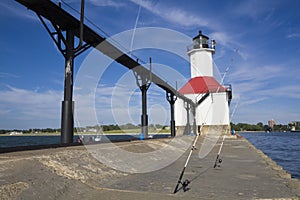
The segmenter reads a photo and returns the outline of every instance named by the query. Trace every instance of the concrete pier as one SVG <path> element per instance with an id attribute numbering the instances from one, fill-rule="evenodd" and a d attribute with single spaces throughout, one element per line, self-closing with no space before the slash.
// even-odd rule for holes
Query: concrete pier
<path id="1" fill-rule="evenodd" d="M 0 154 L 0 199 L 62 199 L 66 200 L 83 199 L 187 199 L 300 199 L 300 180 L 292 179 L 289 173 L 285 171 L 273 161 L 244 139 L 226 138 L 221 153 L 222 162 L 220 167 L 212 168 L 220 145 L 220 140 L 208 155 L 201 160 L 198 155 L 203 139 L 201 137 L 186 170 L 183 180 L 187 179 L 191 182 L 188 186 L 189 190 L 185 192 L 181 189 L 175 195 L 173 192 L 179 176 L 186 159 L 189 149 L 178 159 L 170 165 L 161 169 L 152 172 L 132 174 L 115 170 L 97 161 L 84 146 L 65 147 L 48 149 L 6 153 Z M 150 140 L 116 143 L 117 146 L 129 152 L 141 153 L 154 151 L 169 143 L 171 139 Z"/>

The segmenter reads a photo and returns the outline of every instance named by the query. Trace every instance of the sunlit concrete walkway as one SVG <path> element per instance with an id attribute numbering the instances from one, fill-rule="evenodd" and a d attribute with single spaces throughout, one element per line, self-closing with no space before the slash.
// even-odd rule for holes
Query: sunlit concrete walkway
<path id="1" fill-rule="evenodd" d="M 288 173 L 261 152 L 257 150 L 244 139 L 226 138 L 221 155 L 223 161 L 219 167 L 213 168 L 215 158 L 221 143 L 220 139 L 210 153 L 201 160 L 198 153 L 203 143 L 202 137 L 197 144 L 197 150 L 194 151 L 184 176 L 183 180 L 188 179 L 190 183 L 186 192 L 181 189 L 174 195 L 173 192 L 189 151 L 189 149 L 178 159 L 170 165 L 158 170 L 146 173 L 137 173 L 133 174 L 115 170 L 97 161 L 84 146 L 67 147 L 7 153 L 0 154 L 0 199 L 73 199 L 169 199 L 283 199 L 296 199 L 300 197 L 300 184 L 298 180 L 291 179 Z M 139 141 L 118 143 L 116 148 L 121 148 L 129 152 L 140 153 L 154 151 L 170 143 L 170 139 Z"/>

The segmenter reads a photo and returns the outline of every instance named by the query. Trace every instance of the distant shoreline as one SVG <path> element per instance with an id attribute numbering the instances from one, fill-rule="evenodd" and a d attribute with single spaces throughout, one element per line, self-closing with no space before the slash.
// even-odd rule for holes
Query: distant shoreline
<path id="1" fill-rule="evenodd" d="M 74 136 L 87 135 L 123 135 L 137 135 L 141 133 L 135 132 L 105 132 L 101 134 L 99 134 L 91 132 L 87 132 L 85 133 L 74 133 Z M 10 137 L 17 136 L 59 136 L 62 134 L 58 133 L 26 133 L 22 134 L 11 135 L 7 134 L 0 134 L 0 137 L 5 136 L 12 136 Z M 170 132 L 149 132 L 149 134 L 170 134 Z"/>
<path id="2" fill-rule="evenodd" d="M 253 132 L 258 133 L 265 133 L 265 131 L 234 131 L 237 133 L 249 133 Z"/>
<path id="3" fill-rule="evenodd" d="M 234 131 L 237 133 L 266 133 L 266 131 Z M 272 132 L 268 132 L 271 133 L 289 133 L 294 131 L 270 131 Z"/>
<path id="4" fill-rule="evenodd" d="M 77 133 L 79 132 L 74 133 L 74 136 L 87 135 L 118 135 L 122 134 L 127 135 L 135 135 L 140 134 L 140 131 L 138 130 L 132 130 L 128 129 L 130 130 L 120 130 L 104 131 L 104 132 L 100 134 L 95 132 L 83 132 Z M 59 133 L 25 133 L 21 134 L 9 135 L 8 133 L 4 134 L 0 134 L 0 138 L 2 136 L 59 136 L 62 134 L 58 132 Z M 152 131 L 150 131 L 149 134 L 170 134 L 170 130 L 160 130 L 156 132 Z M 242 133 L 267 133 L 264 131 L 236 131 L 234 132 L 239 134 Z M 293 131 L 286 131 L 288 133 Z M 279 131 L 275 131 L 273 132 L 277 132 Z M 271 131 L 270 133 L 272 133 Z M 282 133 L 284 133 L 283 131 Z"/>

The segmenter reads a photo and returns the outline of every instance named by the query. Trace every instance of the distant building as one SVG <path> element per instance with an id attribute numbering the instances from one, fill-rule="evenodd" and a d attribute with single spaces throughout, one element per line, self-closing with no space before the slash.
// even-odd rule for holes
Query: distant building
<path id="1" fill-rule="evenodd" d="M 268 121 L 268 126 L 272 128 L 273 130 L 274 126 L 275 124 L 276 126 L 276 124 L 274 119 L 272 119 Z"/>
<path id="2" fill-rule="evenodd" d="M 9 132 L 9 135 L 23 135 L 23 132 L 11 131 L 13 132 Z"/>
<path id="3" fill-rule="evenodd" d="M 95 132 L 96 134 L 97 130 L 96 128 L 91 128 L 86 131 L 88 132 Z"/>
<path id="4" fill-rule="evenodd" d="M 291 129 L 291 131 L 300 131 L 300 121 L 292 121 L 294 122 L 290 122 L 289 125 Z"/>

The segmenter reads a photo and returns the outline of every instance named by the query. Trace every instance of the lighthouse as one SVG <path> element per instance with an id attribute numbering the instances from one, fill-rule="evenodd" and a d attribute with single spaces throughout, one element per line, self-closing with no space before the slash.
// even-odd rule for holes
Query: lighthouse
<path id="1" fill-rule="evenodd" d="M 191 79 L 179 89 L 179 92 L 194 102 L 196 106 L 192 106 L 180 98 L 175 103 L 175 116 L 177 135 L 187 134 L 199 130 L 201 125 L 203 125 L 202 133 L 206 133 L 211 128 L 216 128 L 224 130 L 229 133 L 230 127 L 229 110 L 230 102 L 232 98 L 232 94 L 231 85 L 224 85 L 216 80 L 213 75 L 214 74 L 213 61 L 213 56 L 215 52 L 216 43 L 215 40 L 209 40 L 209 37 L 202 34 L 201 30 L 193 39 L 192 44 L 187 47 L 187 53 L 190 59 Z"/>

